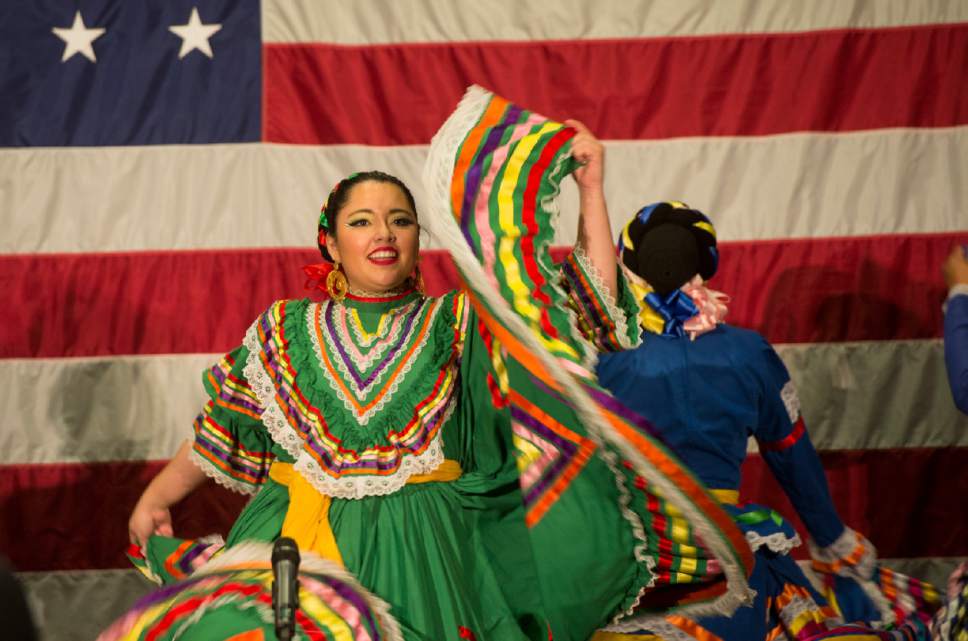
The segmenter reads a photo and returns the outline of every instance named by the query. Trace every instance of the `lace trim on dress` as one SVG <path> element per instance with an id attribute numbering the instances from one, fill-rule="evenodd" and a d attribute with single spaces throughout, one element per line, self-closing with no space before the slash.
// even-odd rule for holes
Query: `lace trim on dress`
<path id="1" fill-rule="evenodd" d="M 260 362 L 260 356 L 262 349 L 258 334 L 258 327 L 261 321 L 261 317 L 253 322 L 246 334 L 244 344 L 248 351 L 246 363 L 242 372 L 263 408 L 262 421 L 274 441 L 286 450 L 292 458 L 298 459 L 302 453 L 303 439 L 288 423 L 275 398 L 276 392 L 272 380 Z"/>
<path id="2" fill-rule="evenodd" d="M 820 549 L 813 541 L 809 541 L 810 556 L 814 561 L 832 567 L 836 575 L 853 579 L 858 583 L 877 608 L 882 619 L 876 623 L 878 628 L 890 625 L 896 622 L 896 616 L 892 607 L 887 598 L 873 580 L 877 569 L 877 553 L 871 542 L 853 529 L 845 527 L 844 531 L 832 544 Z M 864 550 L 856 561 L 849 558 L 862 545 Z M 815 567 L 816 572 L 826 571 Z"/>
<path id="3" fill-rule="evenodd" d="M 335 498 L 356 499 L 372 496 L 383 496 L 395 493 L 405 485 L 411 476 L 431 473 L 444 462 L 442 427 L 450 418 L 456 406 L 456 399 L 452 398 L 449 402 L 442 418 L 441 427 L 428 445 L 424 452 L 418 455 L 402 454 L 399 460 L 399 468 L 393 473 L 386 476 L 365 475 L 333 477 L 322 470 L 308 454 L 301 455 L 295 464 L 294 469 L 305 477 L 318 490 L 322 493 Z"/>
<path id="4" fill-rule="evenodd" d="M 747 531 L 745 535 L 749 543 L 752 550 L 755 551 L 764 546 L 772 552 L 787 555 L 792 549 L 801 545 L 802 541 L 798 534 L 794 534 L 792 538 L 781 532 L 779 532 L 764 536 L 752 531 Z"/>
<path id="5" fill-rule="evenodd" d="M 622 515 L 629 522 L 634 537 L 642 542 L 633 548 L 635 559 L 643 565 L 649 577 L 648 582 L 641 586 L 632 603 L 627 607 L 625 611 L 616 613 L 613 617 L 611 623 L 616 624 L 623 619 L 632 615 L 640 603 L 647 590 L 655 586 L 656 576 L 655 571 L 656 561 L 648 552 L 648 540 L 640 515 L 630 508 L 632 495 L 628 488 L 627 480 L 619 468 L 617 454 L 603 447 L 601 442 L 597 442 L 599 455 L 605 462 L 613 474 L 619 494 L 619 505 Z"/>
<path id="6" fill-rule="evenodd" d="M 245 376 L 264 409 L 262 421 L 274 441 L 284 448 L 295 461 L 294 469 L 302 474 L 321 493 L 334 498 L 355 499 L 371 496 L 391 494 L 405 485 L 411 475 L 430 473 L 444 461 L 442 434 L 443 428 L 453 413 L 457 401 L 452 393 L 439 412 L 443 412 L 437 431 L 422 454 L 416 455 L 399 452 L 399 468 L 389 476 L 377 477 L 372 475 L 334 476 L 321 469 L 318 463 L 305 451 L 303 438 L 289 423 L 278 401 L 274 384 L 260 361 L 261 346 L 257 329 L 261 319 L 257 319 L 246 333 L 245 344 L 249 352 L 244 371 Z M 424 422 L 433 417 L 424 417 Z"/>
<path id="7" fill-rule="evenodd" d="M 795 423 L 800 416 L 800 403 L 797 392 L 792 380 L 785 383 L 781 390 L 780 395 L 788 414 L 791 423 Z"/>
<path id="8" fill-rule="evenodd" d="M 620 344 L 623 349 L 630 349 L 634 347 L 628 335 L 627 315 L 619 308 L 615 298 L 605 285 L 600 273 L 591 261 L 584 249 L 580 245 L 576 245 L 573 251 L 576 261 L 591 280 L 594 288 L 601 299 L 606 309 L 606 313 L 615 325 L 615 332 Z"/>
<path id="9" fill-rule="evenodd" d="M 794 629 L 795 622 L 802 616 L 807 613 L 817 613 L 825 620 L 833 624 L 844 623 L 839 617 L 832 618 L 822 611 L 819 605 L 813 598 L 798 594 L 791 597 L 788 602 L 781 607 L 779 611 L 779 617 L 784 624 L 789 629 Z"/>

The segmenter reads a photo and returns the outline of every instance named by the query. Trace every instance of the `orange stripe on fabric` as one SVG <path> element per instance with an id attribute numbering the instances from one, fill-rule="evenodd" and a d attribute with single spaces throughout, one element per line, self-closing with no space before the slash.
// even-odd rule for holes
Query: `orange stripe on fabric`
<path id="1" fill-rule="evenodd" d="M 225 408 L 248 416 L 256 420 L 261 420 L 261 415 L 258 414 L 240 405 L 235 405 L 218 397 L 211 400 L 215 404 Z M 209 371 L 207 375 L 209 381 L 218 395 L 221 394 L 222 386 L 218 384 L 217 380 L 211 372 Z"/>
<path id="2" fill-rule="evenodd" d="M 669 615 L 665 617 L 667 622 L 679 629 L 691 635 L 698 641 L 723 641 L 720 637 L 702 627 L 692 620 L 679 615 Z"/>
<path id="3" fill-rule="evenodd" d="M 176 579 L 182 579 L 187 575 L 175 566 L 174 561 L 179 558 L 194 544 L 194 540 L 188 540 L 180 544 L 176 550 L 165 559 L 165 569 Z"/>
<path id="4" fill-rule="evenodd" d="M 360 406 L 332 365 L 325 349 L 320 349 L 327 367 L 335 380 L 356 409 L 359 414 L 369 410 L 381 400 L 392 387 L 393 382 L 408 362 L 415 349 L 420 345 L 430 325 L 430 321 L 434 314 L 434 310 L 428 310 L 425 314 L 419 332 L 403 357 L 376 397 L 364 406 Z M 315 311 L 315 331 L 321 345 L 325 344 L 320 325 L 320 316 L 322 307 L 320 304 Z"/>
<path id="5" fill-rule="evenodd" d="M 203 420 L 205 431 L 218 433 L 225 437 L 223 443 L 232 445 L 231 451 L 236 452 L 240 458 L 245 458 L 253 462 L 258 462 L 268 456 L 270 452 L 255 451 L 244 448 L 241 443 L 237 443 L 229 430 L 215 421 L 208 413 Z"/>
<path id="6" fill-rule="evenodd" d="M 547 427 L 554 432 L 578 444 L 578 451 L 566 468 L 559 476 L 551 487 L 542 494 L 541 498 L 528 512 L 526 516 L 526 526 L 531 527 L 537 523 L 557 500 L 568 485 L 581 471 L 595 450 L 595 445 L 588 439 L 570 430 L 521 395 L 516 390 L 510 389 L 508 395 L 510 402 L 520 407 Z"/>
<path id="7" fill-rule="evenodd" d="M 501 119 L 509 103 L 507 100 L 498 96 L 494 96 L 484 113 L 480 121 L 468 134 L 455 165 L 451 189 L 451 203 L 453 215 L 459 220 L 462 210 L 462 202 L 465 191 L 465 180 L 467 171 L 477 152 L 485 132 L 498 123 Z"/>
<path id="8" fill-rule="evenodd" d="M 240 479 L 257 485 L 260 481 L 256 478 L 232 468 L 203 448 L 193 446 L 193 450 L 219 469 L 233 478 Z"/>
<path id="9" fill-rule="evenodd" d="M 668 478 L 674 481 L 675 485 L 715 524 L 734 549 L 748 576 L 752 573 L 754 561 L 752 550 L 733 520 L 722 507 L 683 467 L 676 463 L 664 452 L 633 429 L 621 418 L 603 409 L 600 409 L 615 429 L 638 449 L 641 454 L 654 465 Z"/>

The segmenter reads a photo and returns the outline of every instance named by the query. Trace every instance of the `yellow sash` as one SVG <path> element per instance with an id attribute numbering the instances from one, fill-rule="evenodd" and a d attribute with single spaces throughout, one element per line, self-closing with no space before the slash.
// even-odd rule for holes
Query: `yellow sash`
<path id="1" fill-rule="evenodd" d="M 278 461 L 274 461 L 270 467 L 269 476 L 272 480 L 288 488 L 290 502 L 282 528 L 282 535 L 293 539 L 301 550 L 308 550 L 343 566 L 343 561 L 327 516 L 332 498 L 319 492 L 303 475 L 296 472 L 291 464 Z M 431 473 L 411 476 L 405 483 L 449 482 L 458 479 L 462 473 L 460 465 L 457 461 L 447 459 Z"/>

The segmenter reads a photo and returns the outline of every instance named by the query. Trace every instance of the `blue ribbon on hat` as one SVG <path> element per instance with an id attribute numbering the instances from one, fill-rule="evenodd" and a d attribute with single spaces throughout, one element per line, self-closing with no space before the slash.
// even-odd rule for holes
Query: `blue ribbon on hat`
<path id="1" fill-rule="evenodd" d="M 660 295 L 654 291 L 647 294 L 644 301 L 650 307 L 665 321 L 661 335 L 680 337 L 688 336 L 683 326 L 685 322 L 698 314 L 699 310 L 690 296 L 680 289 L 677 289 L 664 296 Z"/>

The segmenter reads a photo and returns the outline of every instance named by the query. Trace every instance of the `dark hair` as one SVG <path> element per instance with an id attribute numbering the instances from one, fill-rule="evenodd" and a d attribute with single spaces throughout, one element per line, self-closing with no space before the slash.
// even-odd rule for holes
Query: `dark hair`
<path id="1" fill-rule="evenodd" d="M 662 296 L 678 288 L 690 280 L 697 273 L 706 281 L 717 272 L 719 257 L 715 230 L 710 219 L 698 210 L 693 209 L 678 201 L 658 202 L 642 208 L 625 226 L 620 245 L 622 263 L 652 286 Z"/>
<path id="2" fill-rule="evenodd" d="M 318 246 L 323 259 L 329 262 L 333 262 L 325 243 L 325 235 L 336 236 L 336 214 L 345 204 L 353 187 L 363 182 L 372 181 L 395 185 L 401 190 L 416 216 L 417 210 L 412 193 L 403 181 L 393 175 L 377 170 L 372 170 L 352 174 L 338 182 L 333 188 L 321 210 L 318 227 Z"/>

